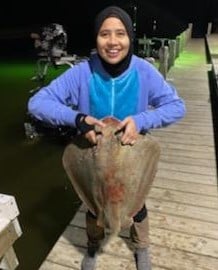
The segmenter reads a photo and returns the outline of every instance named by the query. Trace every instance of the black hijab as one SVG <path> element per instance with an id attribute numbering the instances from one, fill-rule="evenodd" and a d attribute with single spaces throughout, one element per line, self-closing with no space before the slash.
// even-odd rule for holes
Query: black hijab
<path id="1" fill-rule="evenodd" d="M 112 17 L 119 18 L 117 19 L 121 20 L 125 27 L 129 38 L 130 40 L 130 47 L 128 53 L 124 59 L 118 63 L 116 64 L 110 64 L 108 63 L 99 55 L 102 64 L 104 68 L 112 77 L 116 77 L 123 73 L 128 67 L 130 63 L 133 52 L 133 41 L 134 37 L 133 30 L 133 26 L 132 21 L 130 17 L 124 10 L 119 7 L 115 6 L 109 6 L 100 12 L 97 16 L 95 22 L 95 41 L 97 38 L 97 36 L 100 29 L 105 19 Z"/>

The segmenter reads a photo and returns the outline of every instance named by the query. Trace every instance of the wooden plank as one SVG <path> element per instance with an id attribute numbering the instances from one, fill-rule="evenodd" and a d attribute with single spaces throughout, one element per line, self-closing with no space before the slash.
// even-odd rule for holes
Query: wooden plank
<path id="1" fill-rule="evenodd" d="M 184 127 L 177 127 L 177 129 L 175 130 L 161 130 L 157 132 L 153 133 L 156 136 L 161 139 L 162 138 L 169 136 L 171 136 L 178 140 L 176 141 L 187 140 L 195 140 L 198 142 L 201 140 L 207 140 L 211 143 L 209 145 L 214 144 L 213 133 L 211 129 L 211 134 L 202 134 L 196 127 L 195 131 L 191 130 L 184 129 Z M 205 144 L 207 145 L 209 144 Z"/>
<path id="2" fill-rule="evenodd" d="M 189 125 L 191 124 L 189 123 L 188 125 L 183 122 L 180 124 L 178 124 L 168 128 L 169 129 L 162 129 L 155 132 L 151 132 L 154 134 L 161 134 L 174 135 L 179 133 L 180 134 L 186 134 L 195 135 L 195 134 L 208 136 L 213 137 L 213 127 L 208 125 L 207 127 L 203 126 L 200 127 L 199 124 L 196 126 Z"/>
<path id="3" fill-rule="evenodd" d="M 186 107 L 187 111 L 187 113 L 185 117 L 182 121 L 186 120 L 188 116 L 189 117 L 196 117 L 201 118 L 198 116 L 201 116 L 203 117 L 204 114 L 204 119 L 212 119 L 212 114 L 211 110 L 208 110 L 208 105 L 202 106 L 193 106 L 193 103 L 192 106 L 188 106 Z M 208 99 L 208 103 L 210 102 Z"/>
<path id="4" fill-rule="evenodd" d="M 170 201 L 170 202 L 162 200 L 152 199 L 154 198 L 148 198 L 146 202 L 147 208 L 148 206 L 149 211 L 155 211 L 153 212 L 163 213 L 171 215 L 175 215 L 177 216 L 190 218 L 202 221 L 209 222 L 218 223 L 218 210 L 216 209 L 206 208 L 187 204 L 183 204 L 175 202 Z"/>
<path id="5" fill-rule="evenodd" d="M 204 101 L 204 105 L 198 106 L 200 105 L 198 105 L 200 101 L 198 100 L 190 100 L 186 107 L 187 112 L 185 117 L 184 117 L 182 121 L 186 121 L 189 118 L 193 117 L 198 117 L 199 121 L 200 124 L 201 120 L 212 119 L 211 102 L 210 98 L 206 98 L 202 101 Z M 198 116 L 198 114 L 199 112 L 201 117 Z M 205 111 L 205 114 L 202 113 Z"/>
<path id="6" fill-rule="evenodd" d="M 20 236 L 18 232 L 17 232 L 15 227 L 13 223 L 14 222 L 9 221 L 5 228 L 0 231 L 0 258 L 5 254 L 7 250 L 11 247 L 18 238 Z"/>
<path id="7" fill-rule="evenodd" d="M 208 167 L 197 165 L 185 164 L 179 163 L 179 159 L 177 162 L 178 163 L 173 162 L 171 163 L 162 161 L 162 159 L 161 159 L 158 165 L 158 169 L 160 170 L 164 169 L 165 170 L 173 171 L 182 172 L 193 174 L 198 174 L 207 176 L 211 176 L 215 178 L 216 178 L 216 168 L 214 167 Z"/>
<path id="8" fill-rule="evenodd" d="M 204 155 L 203 157 L 199 157 L 196 153 L 192 153 L 193 155 L 188 156 L 187 154 L 185 157 L 185 153 L 187 152 L 174 151 L 170 151 L 169 148 L 167 151 L 161 152 L 163 153 L 161 156 L 160 161 L 163 162 L 172 164 L 172 167 L 175 163 L 177 164 L 188 165 L 192 166 L 193 165 L 205 167 L 210 168 L 213 170 L 216 169 L 216 164 L 214 158 L 211 157 L 207 159 L 205 159 Z"/>
<path id="9" fill-rule="evenodd" d="M 161 178 L 178 180 L 188 182 L 205 184 L 212 185 L 216 186 L 215 185 L 217 184 L 217 180 L 215 176 L 208 175 L 204 175 L 197 173 L 193 173 L 177 171 L 160 169 L 157 173 L 157 177 Z"/>
<path id="10" fill-rule="evenodd" d="M 198 183 L 189 182 L 172 179 L 162 178 L 156 177 L 155 181 L 154 181 L 152 186 L 161 188 L 165 188 L 169 190 L 174 190 L 178 191 L 191 193 L 195 194 L 199 194 L 213 196 L 217 197 L 217 186 L 215 185 L 210 185 Z"/>
<path id="11" fill-rule="evenodd" d="M 153 132 L 151 133 L 157 134 L 162 133 L 173 134 L 173 135 L 178 133 L 181 134 L 196 134 L 196 133 L 200 135 L 212 136 L 213 138 L 213 126 L 212 128 L 211 124 L 206 126 L 208 127 L 203 126 L 199 126 L 199 124 L 196 126 L 191 126 L 189 123 L 188 126 L 185 122 L 181 122 L 176 125 L 172 125 L 172 126 L 167 128 L 163 128 L 155 132 Z"/>
<path id="12" fill-rule="evenodd" d="M 197 113 L 191 112 L 193 113 L 187 113 L 185 117 L 182 121 L 184 122 L 188 120 L 197 120 L 200 122 L 198 123 L 205 122 L 205 124 L 208 120 L 210 122 L 212 121 L 212 117 L 211 113 L 207 113 L 206 115 L 202 114 L 200 115 Z M 206 107 L 205 110 L 206 112 Z"/>
<path id="13" fill-rule="evenodd" d="M 212 119 L 199 119 L 197 116 L 193 117 L 195 116 L 190 116 L 186 118 L 183 122 L 185 124 L 190 125 L 194 124 L 193 125 L 197 122 L 199 123 L 199 126 L 205 126 L 206 129 L 207 127 L 207 125 L 208 121 L 210 124 L 212 121 Z"/>
<path id="14" fill-rule="evenodd" d="M 218 37 L 217 33 L 213 33 L 209 35 L 208 34 L 206 38 L 207 40 L 210 52 L 213 55 L 218 55 L 217 42 Z"/>
<path id="15" fill-rule="evenodd" d="M 218 269 L 218 259 L 208 256 L 200 256 L 197 254 L 191 252 L 193 251 L 187 252 L 178 250 L 167 247 L 161 246 L 151 245 L 151 249 L 152 259 L 155 263 L 155 265 L 160 265 L 161 267 L 165 267 L 166 269 L 179 270 L 189 270 L 193 269 L 200 270 L 213 270 Z"/>
<path id="16" fill-rule="evenodd" d="M 76 269 L 74 270 L 78 269 L 80 270 L 79 268 L 75 268 L 69 267 L 55 263 L 52 262 L 47 260 L 47 262 L 46 260 L 40 268 L 40 270 L 71 270 Z"/>
<path id="17" fill-rule="evenodd" d="M 148 212 L 149 218 L 149 222 L 151 231 L 154 227 L 156 227 L 161 228 L 178 232 L 184 233 L 188 235 L 192 235 L 197 236 L 204 237 L 216 240 L 217 242 L 218 238 L 218 227 L 217 223 L 208 222 L 206 221 L 202 221 L 191 218 L 184 217 L 173 215 L 150 211 Z"/>
<path id="18" fill-rule="evenodd" d="M 19 215 L 19 211 L 14 197 L 9 195 L 1 194 L 0 195 L 0 257 L 1 259 L 0 264 L 0 268 L 3 269 L 8 269 L 12 270 L 16 269 L 19 263 L 18 262 L 16 255 L 12 246 L 17 239 L 19 238 L 22 233 L 17 217 Z"/>
<path id="19" fill-rule="evenodd" d="M 199 93 L 193 94 L 195 93 L 189 94 L 185 94 L 184 92 L 183 97 L 183 99 L 195 100 L 200 100 L 198 101 L 203 100 L 208 101 L 210 97 L 210 95 L 208 93 L 206 94 L 198 92 Z M 206 112 L 206 116 L 203 117 L 209 116 L 207 117 L 211 116 Z M 192 89 L 188 89 L 191 91 L 192 91 Z M 205 86 L 204 91 L 206 88 Z M 202 90 L 203 92 L 203 89 Z"/>
<path id="20" fill-rule="evenodd" d="M 163 143 L 161 143 L 161 148 L 164 149 L 166 148 L 178 150 L 184 150 L 188 152 L 196 151 L 197 152 L 210 153 L 210 157 L 212 155 L 214 155 L 215 158 L 215 151 L 213 146 L 208 146 L 196 145 L 184 143 L 179 143 L 181 142 L 174 143 L 167 141 Z"/>
<path id="21" fill-rule="evenodd" d="M 186 108 L 193 108 L 193 109 L 197 106 L 201 106 L 205 108 L 207 110 L 211 110 L 210 106 L 208 109 L 208 104 L 209 106 L 210 102 L 208 99 L 207 101 L 203 100 L 194 100 L 196 101 L 190 100 L 191 101 L 187 100 L 185 101 L 186 105 Z"/>
<path id="22" fill-rule="evenodd" d="M 150 231 L 150 235 L 151 243 L 152 243 L 159 246 L 159 245 L 167 247 L 171 249 L 180 250 L 188 252 L 190 252 L 201 255 L 213 257 L 217 258 L 218 250 L 217 239 L 212 239 L 204 237 L 203 236 L 199 237 L 194 236 L 183 233 L 175 232 L 171 230 L 162 229 L 156 228 L 152 228 Z M 217 227 L 218 229 L 218 224 Z"/>
<path id="23" fill-rule="evenodd" d="M 198 161 L 203 162 L 205 161 L 210 163 L 208 164 L 213 164 L 215 167 L 215 153 L 208 152 L 202 151 L 203 152 L 192 150 L 194 151 L 189 151 L 185 149 L 183 149 L 177 148 L 179 149 L 172 148 L 174 147 L 171 145 L 165 145 L 166 144 L 162 145 L 161 154 L 161 160 L 165 158 L 167 158 L 167 156 L 175 156 L 175 155 L 182 160 L 181 157 L 187 158 L 190 159 L 195 159 L 197 163 Z M 171 148 L 171 146 L 173 147 Z"/>
<path id="24" fill-rule="evenodd" d="M 4 217 L 11 220 L 15 219 L 19 214 L 19 211 L 14 197 L 10 195 L 0 194 L 0 217 Z"/>
<path id="25" fill-rule="evenodd" d="M 204 152 L 206 152 L 208 148 L 209 151 L 214 151 L 214 143 L 213 139 L 206 141 L 200 140 L 200 138 L 194 140 L 194 135 L 193 138 L 184 136 L 184 138 L 180 140 L 179 140 L 175 135 L 174 140 L 172 135 L 164 136 L 160 134 L 159 134 L 155 136 L 158 141 L 160 142 L 162 148 L 166 142 L 166 144 L 178 144 L 187 145 L 196 149 L 199 147 L 199 150 L 203 149 Z M 169 137 L 171 138 L 169 143 Z"/>
<path id="26" fill-rule="evenodd" d="M 14 250 L 13 247 L 10 247 L 4 255 L 4 256 L 1 261 L 0 264 L 0 269 L 3 269 L 12 270 L 16 269 L 19 264 L 19 263 Z"/>
<path id="27" fill-rule="evenodd" d="M 214 141 L 213 136 L 200 135 L 196 134 L 178 134 L 174 133 L 173 135 L 168 133 L 162 134 L 164 133 L 159 133 L 154 136 L 157 137 L 159 141 L 160 140 L 162 144 L 166 142 L 169 142 L 169 137 L 171 138 L 170 141 L 171 143 L 175 144 L 179 142 L 184 144 L 188 144 L 194 146 L 199 146 L 205 147 L 205 150 L 207 147 L 211 147 L 214 148 Z"/>
<path id="28" fill-rule="evenodd" d="M 4 231 L 9 225 L 10 224 L 10 220 L 6 218 L 2 218 L 1 216 L 0 221 L 0 232 Z"/>
<path id="29" fill-rule="evenodd" d="M 149 198 L 157 199 L 160 200 L 177 202 L 182 204 L 182 203 L 190 205 L 198 206 L 208 208 L 218 209 L 218 197 L 216 196 L 208 196 L 206 193 L 205 195 L 195 194 L 187 192 L 177 191 L 160 188 L 154 187 L 152 187 L 149 193 Z"/>

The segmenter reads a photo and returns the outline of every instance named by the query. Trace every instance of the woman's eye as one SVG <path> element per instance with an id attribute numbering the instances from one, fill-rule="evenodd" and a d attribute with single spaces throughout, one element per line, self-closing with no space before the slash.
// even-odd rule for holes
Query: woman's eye
<path id="1" fill-rule="evenodd" d="M 122 31 L 123 32 L 118 32 L 117 35 L 120 36 L 125 36 L 126 34 L 126 33 Z"/>
<path id="2" fill-rule="evenodd" d="M 100 35 L 102 37 L 104 37 L 108 35 L 108 33 L 106 32 L 101 32 Z"/>

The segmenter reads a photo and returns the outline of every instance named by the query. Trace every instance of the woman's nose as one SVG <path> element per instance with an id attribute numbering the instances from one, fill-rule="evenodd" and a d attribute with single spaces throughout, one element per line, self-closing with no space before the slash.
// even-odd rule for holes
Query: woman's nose
<path id="1" fill-rule="evenodd" d="M 117 43 L 117 39 L 115 34 L 111 34 L 109 37 L 109 40 L 108 40 L 110 44 L 116 44 Z"/>

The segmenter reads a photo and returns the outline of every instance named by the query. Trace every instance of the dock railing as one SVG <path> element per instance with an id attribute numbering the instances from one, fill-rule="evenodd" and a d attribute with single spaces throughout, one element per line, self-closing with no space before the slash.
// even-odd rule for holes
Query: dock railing
<path id="1" fill-rule="evenodd" d="M 18 260 L 13 247 L 14 242 L 21 236 L 22 232 L 18 219 L 19 211 L 16 202 L 15 198 L 13 196 L 2 194 L 0 192 L 0 269 L 3 270 L 12 270 L 16 269 L 19 264 Z"/>
<path id="2" fill-rule="evenodd" d="M 191 37 L 193 25 L 194 24 L 190 23 L 187 29 L 173 39 L 165 38 L 167 37 L 161 38 L 154 37 L 152 38 L 146 38 L 146 35 L 143 36 L 143 38 L 139 38 L 138 41 L 138 45 L 143 47 L 140 51 L 143 57 L 148 58 L 152 57 L 152 46 L 156 43 L 154 42 L 159 42 L 160 44 L 160 49 L 159 47 L 157 54 L 156 52 L 156 56 L 158 59 L 158 68 L 165 78 L 166 78 L 167 73 L 169 70 L 174 64 L 175 60 L 180 54 L 183 50 L 187 43 Z"/>

